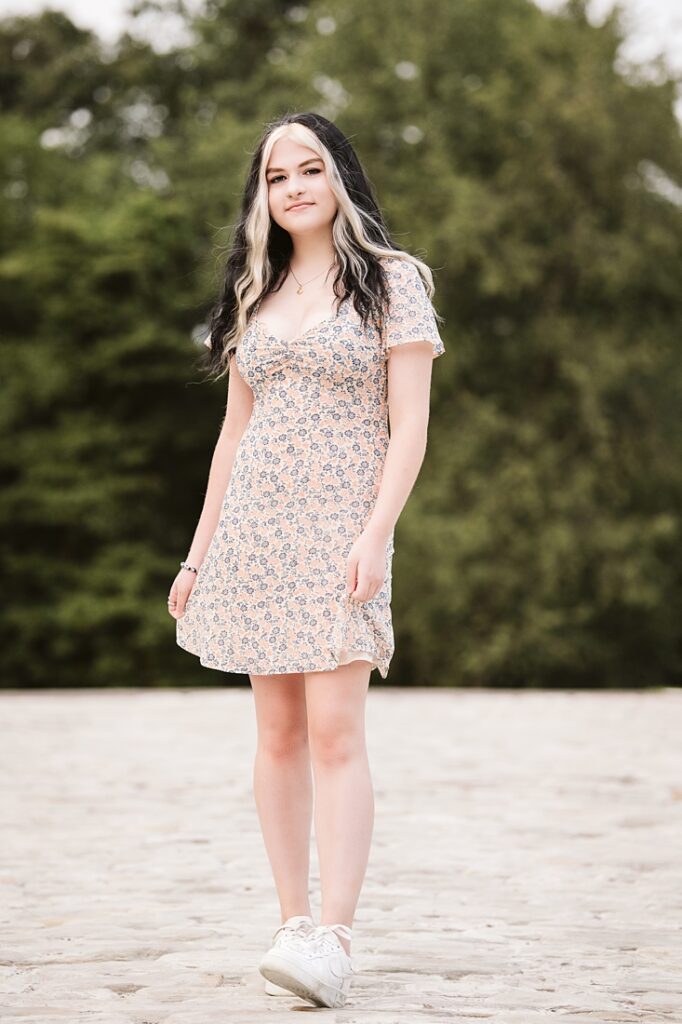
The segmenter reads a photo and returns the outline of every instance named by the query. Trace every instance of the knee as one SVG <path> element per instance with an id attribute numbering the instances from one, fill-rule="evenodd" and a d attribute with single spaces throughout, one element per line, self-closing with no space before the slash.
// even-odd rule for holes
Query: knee
<path id="1" fill-rule="evenodd" d="M 260 730 L 258 738 L 258 751 L 275 760 L 285 760 L 298 758 L 308 747 L 308 741 L 307 730 L 297 726 L 289 726 L 283 724 Z"/>
<path id="2" fill-rule="evenodd" d="M 359 756 L 364 755 L 364 737 L 355 730 L 345 730 L 336 725 L 332 724 L 328 726 L 317 728 L 312 731 L 310 737 L 311 757 L 314 763 L 323 767 L 332 767 L 341 766 L 350 762 Z"/>

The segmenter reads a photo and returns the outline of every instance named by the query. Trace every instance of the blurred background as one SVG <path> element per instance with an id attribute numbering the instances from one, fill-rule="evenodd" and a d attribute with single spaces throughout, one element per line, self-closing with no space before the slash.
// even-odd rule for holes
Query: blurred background
<path id="1" fill-rule="evenodd" d="M 333 119 L 351 139 L 377 191 L 395 239 L 433 267 L 447 357 L 435 363 L 429 446 L 421 476 L 396 528 L 393 610 L 396 644 L 388 685 L 610 688 L 678 686 L 682 683 L 682 266 L 681 17 L 673 4 L 541 3 L 524 0 L 334 0 L 307 3 L 249 0 L 43 4 L 0 2 L 0 188 L 2 617 L 0 663 L 4 688 L 242 685 L 246 678 L 207 670 L 175 644 L 175 621 L 166 613 L 166 594 L 192 539 L 225 406 L 226 381 L 205 384 L 198 359 L 250 156 L 266 123 L 286 112 L 313 110 Z"/>

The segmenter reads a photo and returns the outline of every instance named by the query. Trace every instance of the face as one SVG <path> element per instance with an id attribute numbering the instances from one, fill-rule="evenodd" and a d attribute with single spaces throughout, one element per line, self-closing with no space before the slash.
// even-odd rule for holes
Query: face
<path id="1" fill-rule="evenodd" d="M 274 145 L 267 167 L 267 181 L 270 215 L 274 221 L 291 235 L 303 234 L 329 228 L 337 211 L 337 202 L 329 186 L 327 175 L 323 161 L 314 151 L 290 139 L 281 139 Z M 295 204 L 305 204 L 296 208 Z"/>

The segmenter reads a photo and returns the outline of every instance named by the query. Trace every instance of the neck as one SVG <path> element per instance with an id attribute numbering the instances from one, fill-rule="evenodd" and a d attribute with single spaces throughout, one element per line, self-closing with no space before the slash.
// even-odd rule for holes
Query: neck
<path id="1" fill-rule="evenodd" d="M 300 236 L 292 236 L 293 249 L 290 259 L 290 264 L 297 277 L 303 281 L 332 265 L 336 256 L 335 248 L 329 230 L 318 233 L 311 233 Z"/>

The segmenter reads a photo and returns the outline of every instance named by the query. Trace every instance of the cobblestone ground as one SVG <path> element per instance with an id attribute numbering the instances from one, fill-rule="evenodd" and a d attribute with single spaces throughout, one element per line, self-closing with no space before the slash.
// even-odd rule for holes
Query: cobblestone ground
<path id="1" fill-rule="evenodd" d="M 354 955 L 358 972 L 348 1003 L 342 1010 L 318 1009 L 296 998 L 265 996 L 257 965 L 280 918 L 251 794 L 255 725 L 251 690 L 7 692 L 0 696 L 3 836 L 0 869 L 0 1017 L 12 1021 L 118 1024 L 207 1024 L 297 1020 L 295 1013 L 316 1013 L 334 1021 L 385 1024 L 492 1021 L 500 1024 L 682 1022 L 682 691 L 599 693 L 403 690 L 371 687 L 367 711 L 368 745 L 375 787 L 376 821 L 369 867 L 354 925 Z M 317 860 L 313 842 L 312 907 L 319 910 Z"/>

